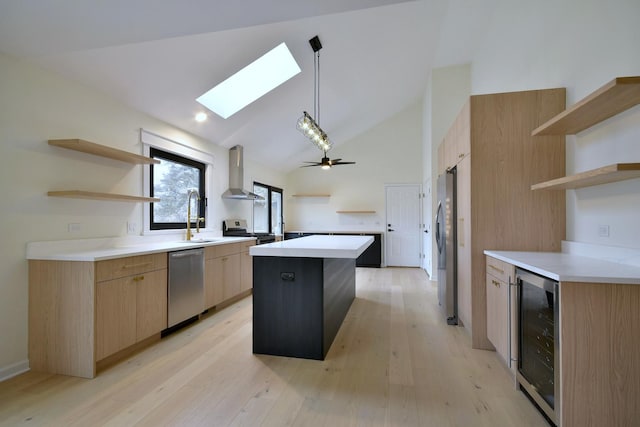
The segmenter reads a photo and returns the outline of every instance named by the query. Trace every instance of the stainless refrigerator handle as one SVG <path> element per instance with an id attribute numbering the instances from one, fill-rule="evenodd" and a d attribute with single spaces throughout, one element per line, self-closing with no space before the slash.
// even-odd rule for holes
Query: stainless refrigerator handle
<path id="1" fill-rule="evenodd" d="M 441 244 L 440 223 L 440 218 L 442 211 L 442 203 L 438 201 L 438 204 L 436 216 L 435 220 L 436 224 L 436 227 L 435 236 L 438 249 L 441 250 Z"/>

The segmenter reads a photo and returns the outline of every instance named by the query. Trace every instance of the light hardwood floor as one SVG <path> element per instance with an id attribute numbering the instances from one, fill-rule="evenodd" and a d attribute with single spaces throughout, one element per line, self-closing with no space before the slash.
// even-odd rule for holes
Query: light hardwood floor
<path id="1" fill-rule="evenodd" d="M 0 426 L 26 425 L 31 426 L 150 426 L 173 425 L 198 426 L 439 426 L 547 426 L 545 421 L 522 394 L 515 390 L 510 376 L 494 352 L 471 349 L 471 340 L 463 328 L 447 326 L 437 306 L 436 287 L 421 269 L 365 269 L 357 268 L 357 296 L 325 360 L 319 361 L 252 355 L 251 297 L 246 298 L 164 339 L 155 345 L 104 371 L 92 380 L 30 372 L 0 383 Z"/>

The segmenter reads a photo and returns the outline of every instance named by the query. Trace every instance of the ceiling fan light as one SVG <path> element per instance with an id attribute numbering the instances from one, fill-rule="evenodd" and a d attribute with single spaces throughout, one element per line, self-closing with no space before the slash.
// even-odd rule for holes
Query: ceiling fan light
<path id="1" fill-rule="evenodd" d="M 325 164 L 321 166 L 321 169 L 325 170 L 329 170 L 331 167 L 331 165 L 329 164 Z"/>

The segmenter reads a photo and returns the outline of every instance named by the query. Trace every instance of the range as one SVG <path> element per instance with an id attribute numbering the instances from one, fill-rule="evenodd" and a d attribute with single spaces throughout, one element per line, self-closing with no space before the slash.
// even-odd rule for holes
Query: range
<path id="1" fill-rule="evenodd" d="M 223 221 L 222 229 L 224 237 L 254 237 L 257 239 L 256 244 L 258 245 L 275 242 L 275 235 L 267 233 L 259 233 L 249 232 L 247 229 L 247 221 L 243 219 L 228 219 Z"/>

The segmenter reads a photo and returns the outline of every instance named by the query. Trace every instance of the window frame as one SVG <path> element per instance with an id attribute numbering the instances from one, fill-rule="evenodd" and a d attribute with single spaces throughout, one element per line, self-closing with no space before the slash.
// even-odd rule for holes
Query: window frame
<path id="1" fill-rule="evenodd" d="M 197 218 L 205 218 L 200 224 L 200 228 L 206 228 L 206 210 L 207 205 L 206 188 L 206 176 L 207 164 L 203 162 L 191 159 L 165 150 L 150 146 L 149 149 L 149 157 L 164 159 L 176 163 L 196 168 L 200 171 L 198 186 L 198 191 L 201 200 L 198 206 Z M 154 201 L 149 204 L 149 228 L 151 231 L 164 230 L 179 230 L 187 228 L 187 221 L 181 222 L 162 222 L 158 223 L 154 221 Z M 150 197 L 154 197 L 154 164 L 151 164 L 149 174 L 149 191 Z M 197 225 L 195 221 L 191 221 L 189 226 L 195 229 Z"/>
<path id="2" fill-rule="evenodd" d="M 282 232 L 284 233 L 284 193 L 282 188 L 277 187 L 266 184 L 257 181 L 253 181 L 253 186 L 260 186 L 266 188 L 268 197 L 266 201 L 268 208 L 268 233 L 273 235 L 272 222 L 272 193 L 275 192 L 279 193 L 281 196 L 282 205 L 280 222 L 281 222 L 283 228 Z M 253 216 L 254 226 L 255 229 L 255 216 Z"/>

